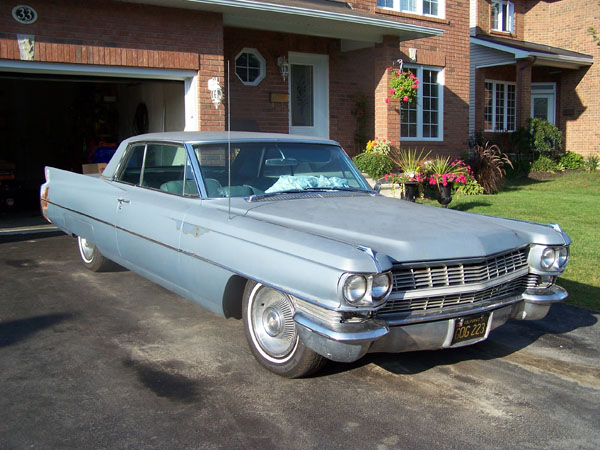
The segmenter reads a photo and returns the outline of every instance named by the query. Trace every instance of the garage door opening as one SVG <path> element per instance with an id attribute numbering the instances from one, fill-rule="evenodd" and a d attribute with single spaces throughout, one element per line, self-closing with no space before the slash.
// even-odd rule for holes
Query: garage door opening
<path id="1" fill-rule="evenodd" d="M 185 90 L 183 81 L 177 81 L 99 77 L 36 75 L 21 73 L 0 73 L 0 197 L 0 215 L 15 212 L 30 212 L 35 215 L 39 210 L 39 186 L 44 180 L 43 168 L 47 165 L 81 173 L 83 164 L 104 162 L 109 158 L 120 141 L 128 137 L 146 132 L 180 131 L 185 129 Z"/>

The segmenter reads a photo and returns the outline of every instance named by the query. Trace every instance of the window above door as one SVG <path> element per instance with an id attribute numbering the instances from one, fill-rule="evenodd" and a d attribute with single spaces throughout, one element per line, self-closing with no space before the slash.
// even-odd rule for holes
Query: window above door
<path id="1" fill-rule="evenodd" d="M 507 0 L 492 0 L 491 9 L 491 27 L 493 31 L 512 33 L 514 32 L 514 2 Z"/>
<path id="2" fill-rule="evenodd" d="M 400 12 L 443 18 L 445 14 L 445 0 L 378 0 L 376 5 L 380 8 L 394 10 Z"/>

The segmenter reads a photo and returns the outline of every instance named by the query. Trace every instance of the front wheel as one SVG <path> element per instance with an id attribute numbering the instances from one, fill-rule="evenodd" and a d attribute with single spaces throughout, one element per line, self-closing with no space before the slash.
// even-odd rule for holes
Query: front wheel
<path id="1" fill-rule="evenodd" d="M 97 248 L 97 247 L 86 239 L 78 236 L 78 245 L 81 258 L 85 266 L 91 271 L 98 272 L 106 271 L 114 267 L 112 261 L 104 257 Z"/>
<path id="2" fill-rule="evenodd" d="M 326 359 L 304 345 L 299 338 L 293 318 L 294 312 L 294 307 L 290 298 L 287 294 L 253 281 L 248 281 L 244 292 L 243 307 L 243 317 L 247 340 L 253 354 L 260 364 L 276 374 L 290 378 L 295 378 L 309 375 L 320 369 L 325 364 Z"/>

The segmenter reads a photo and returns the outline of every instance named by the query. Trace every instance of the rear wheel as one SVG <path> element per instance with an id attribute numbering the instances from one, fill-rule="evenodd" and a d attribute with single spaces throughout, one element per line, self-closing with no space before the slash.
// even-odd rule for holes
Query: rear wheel
<path id="1" fill-rule="evenodd" d="M 299 338 L 293 318 L 294 312 L 294 306 L 288 294 L 249 280 L 245 288 L 243 306 L 243 314 L 246 336 L 251 350 L 256 359 L 265 367 L 276 374 L 290 378 L 306 376 L 319 370 L 325 363 L 326 359 L 304 345 Z"/>
<path id="2" fill-rule="evenodd" d="M 102 255 L 95 245 L 90 242 L 86 239 L 78 236 L 78 245 L 81 258 L 85 266 L 91 271 L 98 272 L 106 271 L 114 267 L 114 263 Z"/>

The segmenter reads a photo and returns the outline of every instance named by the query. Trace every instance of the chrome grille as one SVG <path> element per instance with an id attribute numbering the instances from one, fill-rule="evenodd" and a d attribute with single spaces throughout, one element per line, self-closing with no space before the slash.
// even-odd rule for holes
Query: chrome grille
<path id="1" fill-rule="evenodd" d="M 538 275 L 528 274 L 508 282 L 499 284 L 490 288 L 478 291 L 446 295 L 439 295 L 427 297 L 422 297 L 410 299 L 392 299 L 388 300 L 384 307 L 377 312 L 378 315 L 385 314 L 391 314 L 432 311 L 438 312 L 444 308 L 477 305 L 477 303 L 484 302 L 490 300 L 499 300 L 503 298 L 521 294 L 527 289 L 537 287 L 539 278 Z"/>
<path id="2" fill-rule="evenodd" d="M 393 269 L 393 293 L 413 290 L 437 288 L 465 285 L 476 283 L 487 282 L 512 273 L 527 267 L 528 248 L 524 248 L 492 257 L 483 261 L 449 264 L 444 264 L 416 267 Z"/>
<path id="3" fill-rule="evenodd" d="M 476 305 L 478 303 L 502 298 L 520 294 L 527 289 L 537 286 L 539 276 L 531 274 L 529 274 L 504 283 L 483 290 L 471 292 L 446 295 L 441 295 L 408 299 L 392 299 L 388 300 L 384 307 L 378 311 L 378 315 L 386 314 L 409 313 L 418 311 L 422 312 L 427 311 L 434 311 L 438 312 L 444 308 L 451 307 Z"/>

